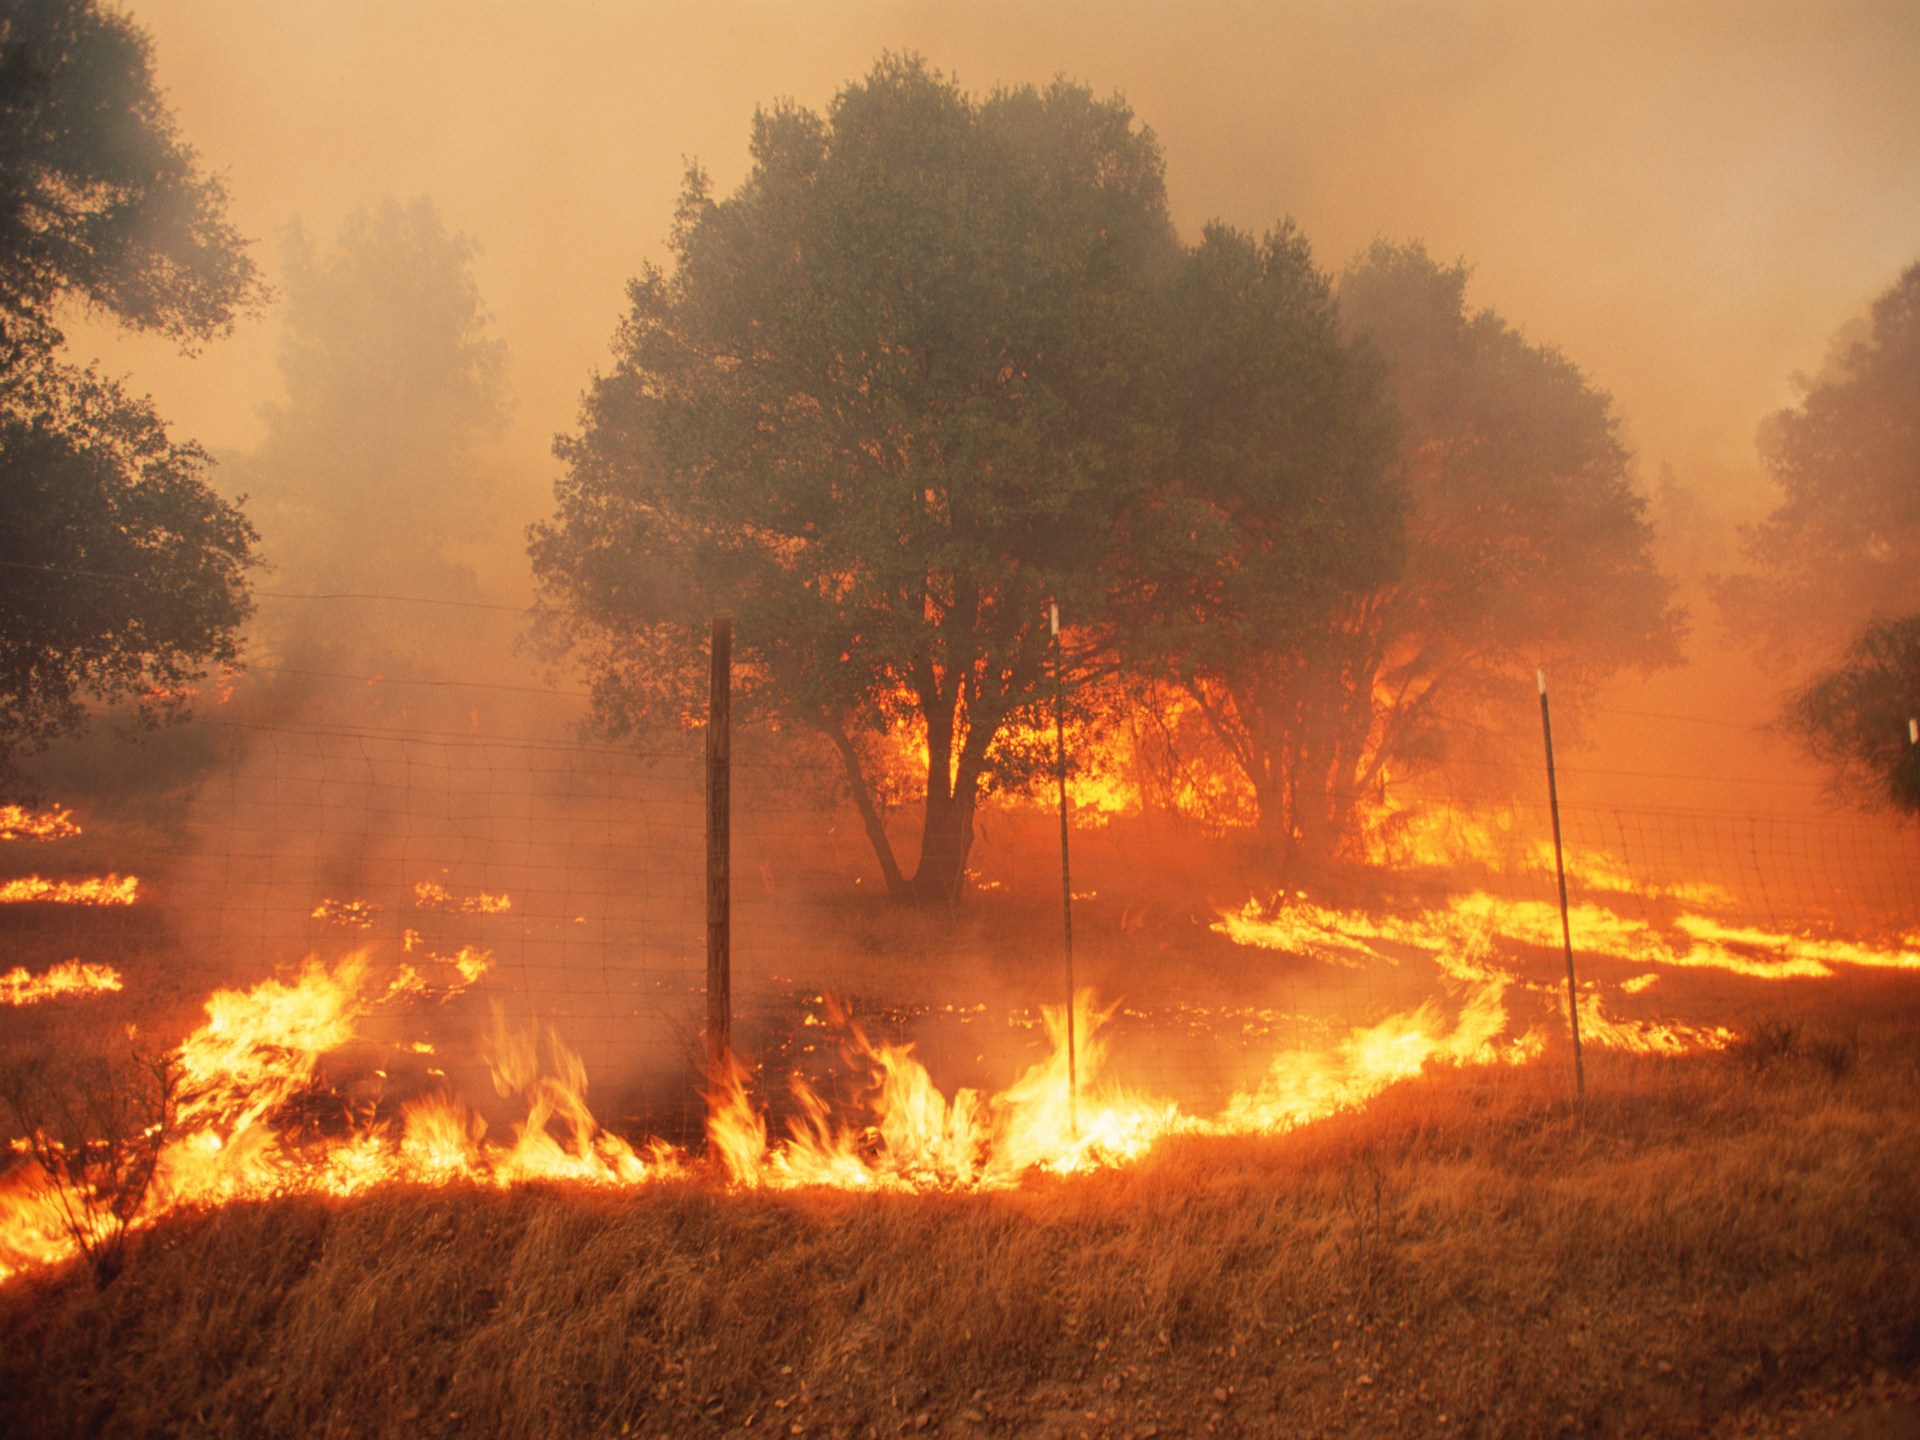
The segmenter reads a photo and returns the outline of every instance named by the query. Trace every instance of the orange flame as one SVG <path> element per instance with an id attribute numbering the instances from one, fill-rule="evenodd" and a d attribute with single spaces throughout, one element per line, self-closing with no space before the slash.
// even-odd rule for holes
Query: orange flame
<path id="1" fill-rule="evenodd" d="M 60 904 L 108 906 L 131 905 L 135 902 L 139 885 L 138 877 L 110 875 L 77 880 L 49 880 L 36 875 L 0 882 L 0 903 L 24 903 L 43 902 Z"/>
<path id="2" fill-rule="evenodd" d="M 24 1006 L 55 998 L 115 992 L 123 988 L 119 973 L 107 965 L 81 961 L 76 958 L 55 964 L 43 975 L 35 977 L 22 966 L 0 975 L 0 1004 Z"/>
<path id="3" fill-rule="evenodd" d="M 415 908 L 438 910 L 462 914 L 501 914 L 511 910 L 511 900 L 507 894 L 492 894 L 483 890 L 473 896 L 457 896 L 437 881 L 428 880 L 416 883 L 413 887 Z"/>
<path id="4" fill-rule="evenodd" d="M 372 927 L 381 909 L 377 903 L 356 899 L 343 900 L 324 898 L 316 904 L 308 917 L 337 928 L 364 930 Z"/>
<path id="5" fill-rule="evenodd" d="M 47 841 L 69 838 L 81 834 L 81 828 L 71 820 L 71 811 L 56 806 L 36 813 L 16 804 L 0 805 L 0 841 L 26 840 Z"/>

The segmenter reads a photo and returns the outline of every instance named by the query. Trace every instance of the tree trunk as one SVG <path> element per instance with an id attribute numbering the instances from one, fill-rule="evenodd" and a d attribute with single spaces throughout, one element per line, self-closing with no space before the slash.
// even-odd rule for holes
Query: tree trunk
<path id="1" fill-rule="evenodd" d="M 968 783 L 956 787 L 951 795 L 930 783 L 923 820 L 920 855 L 917 871 L 907 886 L 908 897 L 921 908 L 953 910 L 961 899 L 973 837 L 973 821 L 976 808 L 975 785 Z"/>
<path id="2" fill-rule="evenodd" d="M 823 727 L 840 755 L 847 774 L 850 792 L 870 843 L 875 852 L 889 896 L 897 901 L 909 897 L 909 887 L 897 861 L 881 815 L 864 772 L 858 751 L 841 726 L 830 725 Z"/>

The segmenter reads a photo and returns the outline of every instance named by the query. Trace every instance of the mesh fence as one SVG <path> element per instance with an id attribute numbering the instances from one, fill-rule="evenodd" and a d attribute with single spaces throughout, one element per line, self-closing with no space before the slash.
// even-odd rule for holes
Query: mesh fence
<path id="1" fill-rule="evenodd" d="M 82 840 L 0 849 L 8 878 L 111 872 L 142 877 L 135 906 L 77 909 L 54 899 L 12 907 L 5 923 L 21 960 L 41 965 L 74 956 L 175 972 L 182 1000 L 355 948 L 420 968 L 484 954 L 485 977 L 414 1022 L 450 1083 L 484 1090 L 485 1070 L 459 1060 L 494 1011 L 552 1028 L 582 1058 L 613 1127 L 682 1139 L 697 1131 L 705 975 L 704 760 L 698 737 L 652 752 L 540 739 L 341 726 L 231 725 L 225 757 L 165 821 L 105 828 Z M 1476 985 L 1499 986 L 1510 1036 L 1564 1032 L 1566 978 L 1549 816 L 1544 801 L 1500 802 L 1436 793 L 1375 837 L 1371 864 L 1315 868 L 1162 816 L 1078 814 L 1073 830 L 1075 979 L 1099 996 L 1106 1077 L 1204 1113 L 1254 1084 L 1280 1052 L 1330 1053 L 1393 1017 L 1422 1012 L 1440 1029 L 1456 1024 Z M 879 902 L 873 854 L 832 767 L 745 751 L 733 771 L 734 1035 L 779 1117 L 785 1072 L 806 1071 L 829 1097 L 863 1082 L 837 1066 L 831 997 L 879 1039 L 911 1042 L 941 1085 L 1000 1088 L 1049 1048 L 1042 1010 L 1067 994 L 1057 830 L 1045 805 L 1010 803 L 982 812 L 971 903 L 950 914 L 907 913 Z M 1812 1014 L 1847 981 L 1853 992 L 1920 969 L 1920 845 L 1912 828 L 1862 816 L 1753 814 L 1571 803 L 1562 808 L 1572 937 L 1589 1046 L 1633 1049 L 1700 1044 L 1788 1003 Z M 911 809 L 897 816 L 911 852 Z"/>

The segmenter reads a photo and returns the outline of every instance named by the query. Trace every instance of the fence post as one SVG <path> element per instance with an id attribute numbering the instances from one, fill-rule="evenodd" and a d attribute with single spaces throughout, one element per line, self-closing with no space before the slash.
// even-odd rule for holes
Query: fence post
<path id="1" fill-rule="evenodd" d="M 1067 994 L 1066 1029 L 1068 1068 L 1070 1133 L 1077 1141 L 1077 1082 L 1076 1001 L 1074 983 L 1072 933 L 1072 896 L 1069 859 L 1069 828 L 1064 737 L 1062 652 L 1058 604 L 1050 601 L 1049 616 L 1053 650 L 1056 733 L 1056 764 L 1060 826 L 1066 990 Z"/>
<path id="2" fill-rule="evenodd" d="M 730 675 L 731 621 L 727 616 L 712 619 L 710 635 L 710 688 L 706 751 L 707 767 L 707 999 L 706 1054 L 710 1097 L 717 1097 L 728 1083 L 731 1060 L 730 1027 Z"/>
<path id="3" fill-rule="evenodd" d="M 1577 989 L 1570 933 L 1569 913 L 1552 743 L 1546 679 L 1542 668 L 1537 673 L 1545 749 L 1550 808 L 1567 972 L 1569 1015 L 1575 1066 L 1577 1095 L 1584 1100 L 1584 1077 L 1579 1030 Z"/>

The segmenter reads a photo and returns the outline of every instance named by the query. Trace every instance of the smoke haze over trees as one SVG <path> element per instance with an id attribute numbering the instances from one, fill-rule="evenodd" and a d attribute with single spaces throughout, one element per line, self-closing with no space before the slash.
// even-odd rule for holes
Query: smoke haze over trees
<path id="1" fill-rule="evenodd" d="M 1780 722 L 1829 772 L 1837 791 L 1848 798 L 1920 812 L 1920 764 L 1908 725 L 1920 712 L 1920 263 L 1915 263 L 1873 302 L 1868 316 L 1842 329 L 1817 377 L 1797 380 L 1800 402 L 1771 416 L 1761 429 L 1761 451 L 1783 495 L 1779 505 L 1747 537 L 1747 552 L 1757 571 L 1722 581 L 1719 592 L 1730 624 L 1752 631 L 1780 657 L 1833 652 L 1837 636 L 1852 635 L 1842 654 L 1787 695 Z"/>
<path id="2" fill-rule="evenodd" d="M 1316 658 L 1322 680 L 1303 692 L 1303 754 L 1326 806 L 1319 819 L 1337 833 L 1345 829 L 1353 802 L 1390 772 L 1404 780 L 1515 727 L 1498 716 L 1528 716 L 1536 669 L 1546 668 L 1564 697 L 1581 700 L 1617 671 L 1678 664 L 1683 620 L 1671 604 L 1673 585 L 1652 562 L 1652 533 L 1609 399 L 1557 350 L 1533 344 L 1494 311 L 1468 309 L 1464 266 L 1437 264 L 1421 245 L 1376 244 L 1344 272 L 1338 292 L 1343 321 L 1382 356 L 1402 430 L 1396 477 L 1407 503 L 1406 563 L 1398 577 L 1361 598 L 1330 633 Z"/>
<path id="3" fill-rule="evenodd" d="M 1759 450 L 1781 498 L 1770 514 L 1747 534 L 1746 552 L 1754 571 L 1722 581 L 1720 595 L 1729 624 L 1788 659 L 1832 652 L 1867 620 L 1911 613 L 1920 603 L 1920 380 L 1920 263 L 1915 263 L 1873 302 L 1868 316 L 1841 329 L 1817 375 L 1796 378 L 1799 402 L 1774 414 L 1760 427 Z"/>
<path id="4" fill-rule="evenodd" d="M 179 137 L 153 83 L 146 35 L 125 18 L 84 0 L 23 0 L 0 15 L 0 514 L 0 780 L 12 780 L 15 755 L 83 726 L 91 705 L 134 698 L 148 719 L 182 713 L 190 683 L 239 655 L 239 632 L 251 609 L 246 577 L 254 536 L 242 512 L 207 486 L 205 452 L 170 439 L 154 408 L 95 371 L 63 363 L 60 306 L 78 302 L 128 328 L 163 335 L 185 348 L 223 333 L 260 294 L 253 264 L 225 215 L 226 193 Z"/>
<path id="5" fill-rule="evenodd" d="M 1164 217 L 1157 153 L 1123 108 L 1074 89 L 1000 92 L 978 105 L 916 61 L 887 61 L 839 97 L 826 120 L 783 106 L 755 121 L 755 170 L 736 197 L 717 203 L 694 174 L 673 233 L 678 267 L 637 280 L 616 371 L 594 386 L 582 435 L 564 440 L 560 517 L 533 534 L 551 627 L 586 656 L 606 730 L 693 713 L 701 625 L 708 614 L 733 613 L 750 710 L 821 730 L 840 754 L 890 892 L 927 902 L 959 893 L 980 793 L 1029 783 L 1045 754 L 1006 728 L 1043 722 L 1047 601 L 1064 601 L 1076 692 L 1117 671 L 1181 683 L 1251 787 L 1268 836 L 1326 855 L 1352 830 L 1355 803 L 1393 767 L 1415 772 L 1546 662 L 1577 691 L 1622 667 L 1672 663 L 1679 631 L 1607 400 L 1556 352 L 1527 344 L 1496 315 L 1466 311 L 1464 270 L 1438 267 L 1417 247 L 1377 247 L 1345 277 L 1346 339 L 1330 285 L 1290 226 L 1259 242 L 1219 225 L 1183 251 Z M 908 723 L 927 739 L 919 871 L 897 861 L 877 801 L 875 738 Z"/>
<path id="6" fill-rule="evenodd" d="M 299 225 L 288 233 L 283 274 L 284 336 L 278 362 L 285 398 L 267 408 L 265 443 L 235 467 L 240 485 L 258 495 L 267 553 L 286 583 L 336 589 L 393 589 L 432 594 L 471 594 L 476 579 L 460 553 L 487 526 L 490 478 L 477 453 L 506 423 L 505 345 L 491 334 L 472 269 L 474 242 L 447 231 L 432 201 L 386 199 L 347 218 L 331 247 L 323 248 Z"/>
<path id="7" fill-rule="evenodd" d="M 1048 601 L 1058 598 L 1074 628 L 1073 663 L 1086 674 L 1109 648 L 1108 566 L 1118 524 L 1152 480 L 1157 436 L 1142 414 L 1145 376 L 1133 360 L 1151 346 L 1150 284 L 1177 260 L 1157 151 L 1123 106 L 1070 86 L 1000 92 L 977 104 L 916 60 L 886 60 L 838 97 L 825 118 L 785 105 L 756 116 L 753 173 L 735 197 L 715 202 L 697 173 L 689 179 L 674 230 L 676 269 L 635 281 L 615 371 L 594 384 L 580 435 L 564 440 L 559 518 L 535 529 L 532 555 L 552 611 L 586 655 L 603 724 L 622 732 L 646 714 L 683 705 L 708 614 L 733 614 L 745 711 L 818 729 L 837 750 L 891 892 L 927 903 L 954 899 L 965 871 L 979 795 L 993 783 L 1020 783 L 1028 754 L 995 749 L 1004 725 L 1033 707 L 1049 650 Z M 900 864 L 878 815 L 872 744 L 903 719 L 922 727 L 928 749 L 918 867 Z"/>

